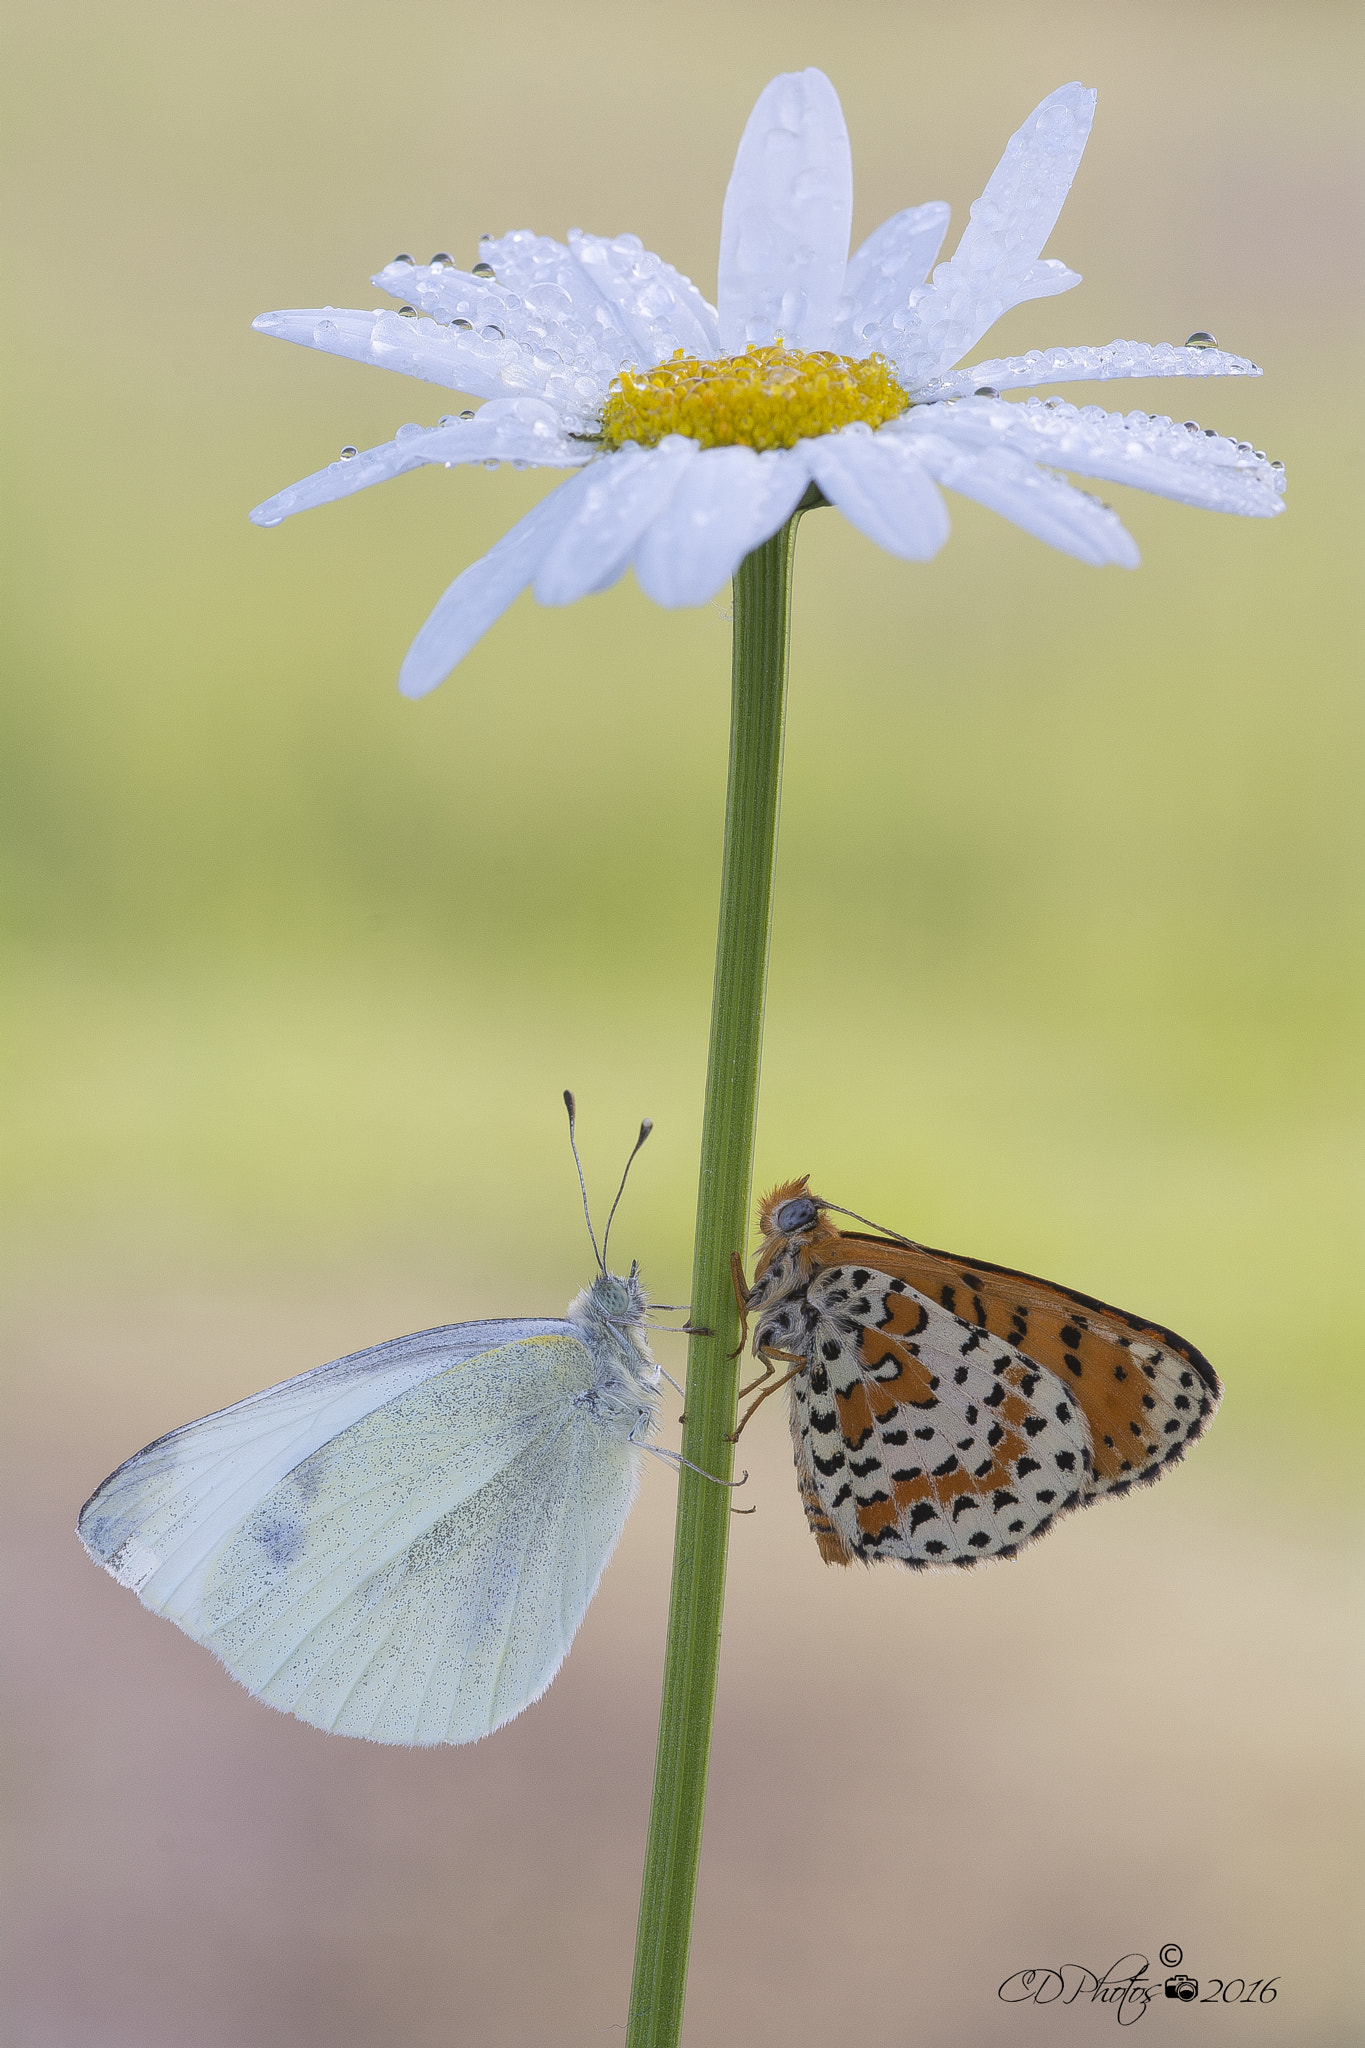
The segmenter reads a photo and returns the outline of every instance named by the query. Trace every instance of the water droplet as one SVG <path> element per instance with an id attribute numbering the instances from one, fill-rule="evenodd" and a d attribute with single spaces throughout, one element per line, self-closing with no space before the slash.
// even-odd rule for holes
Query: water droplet
<path id="1" fill-rule="evenodd" d="M 977 387 L 973 395 L 978 398 L 989 399 L 998 398 L 999 394 L 995 388 L 988 386 Z"/>
<path id="2" fill-rule="evenodd" d="M 1267 458 L 1264 451 L 1254 450 L 1253 453 L 1254 459 L 1258 462 L 1265 462 Z"/>
<path id="3" fill-rule="evenodd" d="M 530 466 L 529 462 L 523 458 L 513 458 L 511 465 L 514 470 L 524 470 Z"/>
<path id="4" fill-rule="evenodd" d="M 1197 422 L 1193 420 L 1187 420 L 1183 424 L 1186 431 L 1192 433 L 1199 433 L 1201 430 Z"/>
<path id="5" fill-rule="evenodd" d="M 462 419 L 471 419 L 475 417 L 475 408 L 462 410 L 459 416 Z"/>
<path id="6" fill-rule="evenodd" d="M 437 426 L 442 429 L 450 426 L 453 422 L 456 416 L 452 415 L 443 415 L 438 418 Z"/>
<path id="7" fill-rule="evenodd" d="M 1273 471 L 1283 472 L 1285 467 L 1283 461 L 1271 461 L 1271 467 Z"/>
<path id="8" fill-rule="evenodd" d="M 480 244 L 488 243 L 494 240 L 493 235 L 489 232 L 482 232 L 478 238 Z"/>
<path id="9" fill-rule="evenodd" d="M 435 252 L 431 257 L 429 267 L 433 269 L 445 267 L 455 267 L 454 258 L 447 252 Z"/>
<path id="10" fill-rule="evenodd" d="M 472 275 L 486 277 L 494 277 L 494 272 L 492 266 L 483 262 L 478 262 L 473 266 Z"/>
<path id="11" fill-rule="evenodd" d="M 1242 441 L 1237 444 L 1239 453 L 1253 453 L 1252 445 L 1248 442 Z"/>
<path id="12" fill-rule="evenodd" d="M 392 259 L 391 267 L 396 264 L 413 265 L 415 260 L 411 254 L 405 253 L 400 253 Z"/>
<path id="13" fill-rule="evenodd" d="M 465 318 L 457 317 L 451 321 L 450 325 L 455 329 L 467 331 L 472 331 L 472 322 Z"/>
<path id="14" fill-rule="evenodd" d="M 359 451 L 355 446 L 349 444 L 341 448 L 339 459 L 344 462 L 349 461 L 357 457 Z"/>
<path id="15" fill-rule="evenodd" d="M 417 318 L 417 308 L 409 304 L 404 304 L 397 309 L 399 317 Z"/>
<path id="16" fill-rule="evenodd" d="M 1204 350 L 1216 348 L 1216 339 L 1210 332 L 1199 330 L 1190 334 L 1184 344 L 1186 348 L 1197 350 Z"/>
<path id="17" fill-rule="evenodd" d="M 498 469 L 500 465 L 499 461 L 496 457 L 485 458 L 483 465 L 485 469 L 490 471 Z"/>
<path id="18" fill-rule="evenodd" d="M 481 337 L 488 340 L 505 338 L 503 330 L 495 325 L 490 324 L 481 329 Z"/>
<path id="19" fill-rule="evenodd" d="M 1204 429 L 1203 431 L 1206 437 L 1213 438 L 1218 438 L 1217 430 L 1213 429 Z"/>

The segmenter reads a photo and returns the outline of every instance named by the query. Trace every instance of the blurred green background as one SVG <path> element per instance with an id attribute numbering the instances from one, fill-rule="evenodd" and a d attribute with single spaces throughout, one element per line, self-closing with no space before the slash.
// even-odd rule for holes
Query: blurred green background
<path id="1" fill-rule="evenodd" d="M 957 498 L 951 543 L 930 566 L 895 563 L 827 512 L 803 524 L 759 1158 L 761 1180 L 808 1171 L 828 1196 L 932 1242 L 1049 1274 L 1187 1331 L 1226 1376 L 1225 1416 L 1176 1485 L 1313 1515 L 1343 1497 L 1360 1410 L 1358 1048 L 1360 976 L 1357 326 L 1347 287 L 1355 33 L 1344 5 L 987 5 L 969 10 L 665 5 L 112 5 L 60 0 L 14 15 L 3 134 L 10 184 L 2 905 L 10 1092 L 2 1194 L 24 1413 L 95 1404 L 103 1421 L 52 1525 L 140 1438 L 337 1350 L 459 1313 L 555 1313 L 589 1268 L 558 1091 L 576 1088 L 590 1184 L 604 1203 L 642 1112 L 657 1120 L 617 1233 L 666 1299 L 686 1289 L 722 822 L 730 634 L 722 606 L 666 615 L 625 583 L 564 613 L 522 600 L 432 699 L 410 705 L 393 688 L 400 656 L 441 590 L 542 488 L 526 475 L 424 471 L 266 533 L 246 524 L 251 505 L 336 455 L 449 409 L 445 393 L 253 336 L 260 309 L 377 302 L 367 276 L 400 249 L 473 259 L 480 231 L 634 230 L 712 293 L 720 203 L 743 118 L 773 71 L 818 62 L 841 90 L 855 154 L 855 241 L 902 204 L 951 200 L 949 250 L 1007 137 L 1041 96 L 1071 76 L 1101 88 L 1096 131 L 1050 249 L 1085 275 L 1079 291 L 1008 315 L 977 353 L 1206 330 L 1265 366 L 1263 381 L 1070 389 L 1067 396 L 1195 416 L 1286 461 L 1290 509 L 1276 522 L 1237 522 L 1117 491 L 1145 558 L 1137 574 L 1084 569 Z M 153 1353 L 183 1303 L 287 1300 L 292 1348 L 138 1379 L 139 1331 Z M 81 1304 L 79 1387 L 43 1335 Z"/>

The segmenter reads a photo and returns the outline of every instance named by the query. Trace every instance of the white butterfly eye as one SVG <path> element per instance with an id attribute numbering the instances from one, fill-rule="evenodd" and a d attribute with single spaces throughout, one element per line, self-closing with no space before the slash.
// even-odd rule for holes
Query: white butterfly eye
<path id="1" fill-rule="evenodd" d="M 773 1219 L 775 1229 L 786 1234 L 805 1228 L 815 1221 L 819 1213 L 817 1204 L 808 1195 L 786 1202 L 780 1207 Z"/>
<path id="2" fill-rule="evenodd" d="M 613 1275 L 599 1279 L 595 1286 L 599 1306 L 606 1315 L 613 1318 L 620 1318 L 629 1312 L 631 1305 L 630 1291 L 625 1283 Z"/>

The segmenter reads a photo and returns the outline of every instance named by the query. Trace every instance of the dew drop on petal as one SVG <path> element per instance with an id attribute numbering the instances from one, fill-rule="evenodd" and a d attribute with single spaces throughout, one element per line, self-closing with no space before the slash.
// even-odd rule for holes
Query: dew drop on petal
<path id="1" fill-rule="evenodd" d="M 462 419 L 471 419 L 475 417 L 475 408 L 462 410 L 459 416 Z"/>
<path id="2" fill-rule="evenodd" d="M 473 267 L 471 275 L 486 277 L 494 277 L 494 272 L 492 266 L 483 262 L 478 262 Z"/>
<path id="3" fill-rule="evenodd" d="M 1216 338 L 1210 333 L 1201 329 L 1190 334 L 1184 344 L 1187 349 L 1202 350 L 1217 348 Z"/>
<path id="4" fill-rule="evenodd" d="M 1283 472 L 1285 467 L 1283 461 L 1271 461 L 1270 465 L 1273 471 Z"/>
<path id="5" fill-rule="evenodd" d="M 481 330 L 481 337 L 486 340 L 500 340 L 505 338 L 503 330 L 495 325 L 489 324 Z"/>
<path id="6" fill-rule="evenodd" d="M 485 469 L 490 471 L 498 469 L 500 465 L 498 458 L 494 457 L 489 457 L 484 460 L 483 465 Z"/>
<path id="7" fill-rule="evenodd" d="M 465 318 L 457 317 L 450 324 L 454 329 L 472 332 L 472 322 Z"/>
<path id="8" fill-rule="evenodd" d="M 358 453 L 358 449 L 353 445 L 349 444 L 341 448 L 339 459 L 344 462 L 357 458 Z"/>
<path id="9" fill-rule="evenodd" d="M 411 254 L 405 253 L 401 253 L 392 258 L 392 263 L 390 267 L 394 264 L 414 265 L 415 260 Z"/>
<path id="10" fill-rule="evenodd" d="M 433 269 L 447 267 L 454 267 L 454 258 L 447 252 L 441 251 L 433 254 L 430 259 L 429 267 Z"/>
<path id="11" fill-rule="evenodd" d="M 413 318 L 417 317 L 417 310 L 413 305 L 405 304 L 396 309 L 400 317 L 409 317 Z"/>
<path id="12" fill-rule="evenodd" d="M 973 395 L 978 398 L 989 399 L 998 398 L 999 394 L 995 388 L 988 386 L 977 387 Z"/>

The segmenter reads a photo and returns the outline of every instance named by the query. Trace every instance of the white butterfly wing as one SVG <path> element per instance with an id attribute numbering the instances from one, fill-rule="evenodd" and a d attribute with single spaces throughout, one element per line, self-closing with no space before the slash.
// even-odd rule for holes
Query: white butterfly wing
<path id="1" fill-rule="evenodd" d="M 173 1612 L 167 1603 L 192 1571 L 195 1556 L 205 1557 L 279 1479 L 354 1423 L 423 1380 L 525 1336 L 566 1333 L 569 1325 L 559 1320 L 497 1320 L 442 1327 L 394 1340 L 318 1367 L 160 1438 L 130 1459 L 106 1480 L 82 1509 L 78 1530 L 90 1554 L 156 1612 Z M 192 1606 L 196 1587 L 185 1596 Z"/>
<path id="2" fill-rule="evenodd" d="M 79 1530 L 91 1553 L 150 1606 L 215 1651 L 251 1692 L 317 1726 L 400 1744 L 476 1740 L 543 1693 L 566 1653 L 627 1516 L 636 1481 L 636 1456 L 624 1438 L 604 1434 L 580 1398 L 594 1383 L 592 1355 L 567 1322 L 468 1324 L 400 1340 L 324 1367 L 163 1438 L 114 1473 L 83 1511 Z"/>

